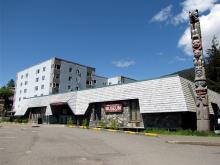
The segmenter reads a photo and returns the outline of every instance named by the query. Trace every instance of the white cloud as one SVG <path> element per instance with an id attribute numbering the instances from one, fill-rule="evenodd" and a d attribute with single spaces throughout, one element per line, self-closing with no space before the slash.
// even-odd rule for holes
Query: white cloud
<path id="1" fill-rule="evenodd" d="M 201 29 L 202 35 L 202 39 L 204 53 L 210 46 L 211 44 L 211 41 L 214 35 L 216 36 L 219 41 L 220 39 L 220 4 L 215 4 L 210 10 L 210 12 L 206 15 L 202 15 L 200 18 Z M 192 52 L 191 39 L 189 26 L 185 31 L 184 33 L 179 40 L 178 45 L 178 47 L 183 48 L 184 52 L 189 55 L 192 55 Z"/>
<path id="2" fill-rule="evenodd" d="M 151 20 L 151 22 L 162 22 L 168 20 L 168 18 L 170 18 L 172 14 L 171 13 L 172 5 L 170 5 L 166 7 L 159 12 L 154 16 L 153 17 Z"/>
<path id="3" fill-rule="evenodd" d="M 175 24 L 178 24 L 187 20 L 188 20 L 188 12 L 192 10 L 198 9 L 200 13 L 202 13 L 208 10 L 210 10 L 214 7 L 216 2 L 218 1 L 216 0 L 187 0 L 181 3 L 182 9 L 181 13 L 174 17 L 175 18 L 171 21 Z"/>
<path id="4" fill-rule="evenodd" d="M 133 60 L 120 60 L 116 61 L 111 62 L 117 67 L 122 68 L 126 68 L 130 66 L 135 64 L 135 61 Z"/>

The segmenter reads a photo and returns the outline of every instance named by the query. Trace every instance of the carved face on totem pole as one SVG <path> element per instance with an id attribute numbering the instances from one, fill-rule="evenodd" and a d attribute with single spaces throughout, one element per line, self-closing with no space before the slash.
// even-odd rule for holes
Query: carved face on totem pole
<path id="1" fill-rule="evenodd" d="M 193 24 L 199 21 L 199 17 L 198 10 L 193 10 L 195 11 L 189 12 L 190 23 Z"/>
<path id="2" fill-rule="evenodd" d="M 201 40 L 200 39 L 197 39 L 193 40 L 192 44 L 193 50 L 201 50 L 202 49 Z"/>
<path id="3" fill-rule="evenodd" d="M 205 80 L 200 80 L 202 81 L 196 81 L 195 84 L 197 96 L 202 96 L 206 95 L 207 91 L 207 84 Z"/>
<path id="4" fill-rule="evenodd" d="M 200 58 L 202 54 L 201 50 L 196 50 L 195 48 L 194 53 L 194 57 L 198 59 Z"/>
<path id="5" fill-rule="evenodd" d="M 194 66 L 199 66 L 200 67 L 204 66 L 204 61 L 200 58 L 196 59 L 198 58 L 194 58 L 194 60 L 193 58 Z"/>

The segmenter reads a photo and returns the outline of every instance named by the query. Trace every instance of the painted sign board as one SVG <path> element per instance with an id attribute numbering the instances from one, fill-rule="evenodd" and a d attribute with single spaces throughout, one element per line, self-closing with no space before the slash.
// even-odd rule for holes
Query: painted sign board
<path id="1" fill-rule="evenodd" d="M 109 113 L 119 112 L 123 112 L 123 108 L 122 104 L 106 104 L 104 107 L 104 111 L 108 113 L 111 112 Z"/>

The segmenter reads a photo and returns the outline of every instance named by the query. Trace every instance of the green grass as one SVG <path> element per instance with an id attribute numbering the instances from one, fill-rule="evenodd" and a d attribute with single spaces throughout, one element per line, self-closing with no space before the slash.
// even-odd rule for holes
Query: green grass
<path id="1" fill-rule="evenodd" d="M 181 129 L 173 131 L 172 129 L 172 131 L 165 129 L 147 129 L 143 131 L 146 133 L 155 133 L 163 135 L 174 135 L 189 136 L 215 136 L 220 137 L 220 135 L 218 135 L 213 132 L 196 131 L 188 130 L 181 130 Z"/>

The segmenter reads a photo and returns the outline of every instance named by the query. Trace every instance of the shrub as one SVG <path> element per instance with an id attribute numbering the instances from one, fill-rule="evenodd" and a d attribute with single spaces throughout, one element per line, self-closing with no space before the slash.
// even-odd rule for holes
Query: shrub
<path id="1" fill-rule="evenodd" d="M 82 122 L 82 126 L 87 127 L 88 127 L 88 124 L 87 119 L 84 119 Z"/>
<path id="2" fill-rule="evenodd" d="M 102 119 L 98 121 L 98 126 L 102 128 L 106 128 L 106 123 L 104 119 Z"/>
<path id="3" fill-rule="evenodd" d="M 118 129 L 118 123 L 115 119 L 111 119 L 109 124 L 109 128 L 114 129 Z"/>
<path id="4" fill-rule="evenodd" d="M 22 118 L 21 123 L 28 123 L 28 119 L 23 119 Z"/>
<path id="5" fill-rule="evenodd" d="M 68 126 L 73 125 L 73 121 L 72 117 L 68 117 L 67 120 L 67 124 Z"/>

